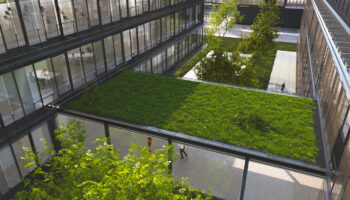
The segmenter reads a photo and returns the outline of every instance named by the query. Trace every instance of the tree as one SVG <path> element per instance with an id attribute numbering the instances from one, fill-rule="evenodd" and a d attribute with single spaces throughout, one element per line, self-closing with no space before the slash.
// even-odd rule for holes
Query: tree
<path id="1" fill-rule="evenodd" d="M 198 78 L 202 80 L 231 84 L 244 86 L 251 87 L 258 87 L 259 82 L 256 78 L 256 72 L 252 68 L 251 60 L 248 57 L 240 56 L 239 52 L 233 52 L 232 55 L 228 55 L 227 53 L 219 49 L 210 52 L 209 56 L 203 58 L 200 63 L 196 66 L 197 74 Z"/>
<path id="2" fill-rule="evenodd" d="M 222 2 L 219 7 L 213 6 L 212 10 L 215 12 L 211 12 L 210 15 L 209 23 L 211 28 L 216 30 L 217 32 L 222 27 L 224 28 L 224 32 L 222 36 L 223 37 L 224 37 L 228 30 L 232 29 L 236 23 L 241 21 L 244 17 L 240 16 L 240 12 L 237 8 L 237 0 L 228 0 Z M 221 34 L 219 31 L 219 36 L 221 36 Z"/>
<path id="3" fill-rule="evenodd" d="M 240 16 L 240 12 L 237 8 L 237 0 L 228 0 L 222 2 L 219 7 L 213 6 L 213 12 L 210 13 L 209 23 L 210 27 L 207 30 L 207 36 L 208 46 L 213 48 L 210 49 L 215 49 L 215 47 L 219 47 L 221 42 L 220 38 L 215 37 L 215 34 L 218 33 L 220 37 L 224 37 L 228 30 L 232 29 L 236 23 L 241 21 L 243 18 L 243 16 Z M 221 34 L 221 27 L 223 27 L 224 31 L 222 35 Z"/>
<path id="4" fill-rule="evenodd" d="M 38 167 L 32 175 L 36 178 L 29 179 L 25 179 L 25 189 L 17 193 L 15 199 L 45 199 L 49 200 L 58 199 L 64 200 L 79 199 L 120 199 L 124 200 L 143 199 L 206 199 L 210 197 L 202 192 L 193 190 L 184 180 L 178 182 L 171 174 L 168 167 L 170 163 L 169 158 L 175 156 L 171 145 L 151 153 L 146 149 L 134 146 L 123 160 L 119 160 L 119 151 L 109 144 L 107 139 L 102 137 L 96 140 L 100 145 L 92 150 L 85 149 L 84 140 L 84 131 L 82 126 L 79 122 L 73 121 L 55 131 L 56 138 L 60 143 L 62 147 L 58 152 L 54 151 L 51 147 L 47 147 L 44 140 L 46 148 L 46 153 L 53 156 L 45 165 L 46 171 Z M 33 152 L 29 152 L 25 157 L 27 161 L 26 167 L 33 165 L 38 158 Z"/>
<path id="5" fill-rule="evenodd" d="M 280 19 L 279 16 L 279 9 L 276 5 L 276 0 L 265 0 L 260 6 L 260 11 L 255 19 L 254 23 L 250 27 L 252 31 L 248 36 L 244 37 L 238 48 L 240 50 L 244 52 L 248 52 L 255 56 L 261 55 L 265 55 L 274 48 L 275 44 L 273 40 L 278 37 L 278 28 L 274 28 L 279 24 Z"/>

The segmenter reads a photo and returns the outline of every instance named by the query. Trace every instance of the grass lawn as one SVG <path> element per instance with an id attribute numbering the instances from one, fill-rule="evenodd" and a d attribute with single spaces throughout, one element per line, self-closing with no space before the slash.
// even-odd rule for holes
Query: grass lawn
<path id="1" fill-rule="evenodd" d="M 304 98 L 296 98 L 241 89 L 234 89 L 224 86 L 220 86 L 181 80 L 169 77 L 150 75 L 128 71 L 124 71 L 116 77 L 88 92 L 78 99 L 70 102 L 68 106 L 73 109 L 151 126 L 230 144 L 257 150 L 281 156 L 311 162 L 315 162 L 318 152 L 315 136 L 313 132 L 313 113 L 314 105 L 312 100 Z"/>
<path id="2" fill-rule="evenodd" d="M 276 42 L 276 47 L 266 56 L 261 56 L 254 60 L 253 68 L 256 70 L 257 77 L 260 82 L 260 89 L 267 89 L 272 69 L 276 54 L 277 50 L 296 51 L 296 44 Z M 204 50 L 193 58 L 187 63 L 178 70 L 175 74 L 175 76 L 184 76 L 189 70 L 193 68 L 195 64 L 199 62 L 207 54 L 206 50 Z M 222 50 L 230 52 L 235 51 L 242 39 L 240 38 L 223 38 L 223 43 Z"/>

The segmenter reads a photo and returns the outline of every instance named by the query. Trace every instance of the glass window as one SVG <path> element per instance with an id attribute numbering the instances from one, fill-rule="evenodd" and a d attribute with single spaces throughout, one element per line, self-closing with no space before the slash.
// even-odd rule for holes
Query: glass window
<path id="1" fill-rule="evenodd" d="M 12 73 L 8 73 L 0 76 L 0 109 L 3 121 L 5 125 L 5 126 L 24 116 L 24 112 L 22 108 L 21 102 L 13 77 Z"/>
<path id="2" fill-rule="evenodd" d="M 111 22 L 111 17 L 110 13 L 111 13 L 110 9 L 110 5 L 109 0 L 99 0 L 100 6 L 100 8 L 102 24 L 106 24 Z"/>
<path id="3" fill-rule="evenodd" d="M 101 136 L 105 136 L 105 134 L 104 125 L 98 123 L 69 116 L 63 115 L 58 115 L 56 119 L 58 125 L 66 124 L 72 120 L 75 120 L 81 122 L 83 126 L 84 130 L 86 130 L 85 137 L 85 143 L 87 148 L 90 149 L 97 147 L 100 144 L 96 143 L 93 143 L 95 140 Z"/>
<path id="4" fill-rule="evenodd" d="M 119 0 L 120 2 L 121 16 L 123 18 L 127 17 L 127 8 L 128 10 L 127 5 L 127 0 Z"/>
<path id="5" fill-rule="evenodd" d="M 89 20 L 88 13 L 87 9 L 86 0 L 73 0 L 74 4 L 73 3 L 74 13 L 75 11 L 76 24 L 78 31 L 88 30 L 87 29 L 89 28 Z"/>
<path id="6" fill-rule="evenodd" d="M 135 5 L 136 1 L 135 3 L 136 0 L 128 0 L 129 12 L 129 16 L 131 17 L 136 15 L 136 3 Z"/>
<path id="7" fill-rule="evenodd" d="M 1 27 L 6 44 L 8 49 L 12 49 L 21 46 L 25 45 L 25 43 L 18 14 L 17 12 L 17 8 L 14 0 L 5 0 L 4 3 L 0 4 L 1 13 L 3 14 L 1 18 L 0 16 L 0 21 Z"/>
<path id="8" fill-rule="evenodd" d="M 52 38 L 60 35 L 58 21 L 58 19 L 55 7 L 55 2 L 52 0 L 40 0 L 40 11 L 44 22 L 44 26 L 46 30 L 46 34 L 47 38 Z"/>
<path id="9" fill-rule="evenodd" d="M 21 98 L 25 113 L 28 114 L 32 112 L 37 109 L 41 108 L 42 106 L 41 98 L 39 93 L 37 80 L 36 80 L 34 71 L 32 65 L 30 65 L 19 69 L 14 72 L 16 81 L 17 83 L 19 93 Z"/>
<path id="10" fill-rule="evenodd" d="M 111 3 L 111 7 L 112 21 L 114 22 L 120 20 L 120 12 L 119 1 L 117 0 L 112 0 L 110 1 Z"/>
<path id="11" fill-rule="evenodd" d="M 101 73 L 105 72 L 105 67 L 104 58 L 103 54 L 102 41 L 98 41 L 93 43 L 93 50 L 95 57 L 96 66 L 97 70 L 97 74 L 101 74 Z"/>
<path id="12" fill-rule="evenodd" d="M 344 140 L 344 142 L 347 137 L 349 133 L 350 129 L 349 130 L 350 126 L 350 115 L 348 112 L 347 117 L 346 119 L 345 119 L 342 131 L 342 135 Z"/>
<path id="13" fill-rule="evenodd" d="M 85 82 L 82 64 L 80 51 L 78 47 L 77 49 L 74 49 L 67 52 L 69 64 L 73 86 L 74 89 L 78 88 L 85 84 Z"/>
<path id="14" fill-rule="evenodd" d="M 132 57 L 136 56 L 138 54 L 138 50 L 137 45 L 138 47 L 137 40 L 137 35 L 136 28 L 134 28 L 130 30 L 131 41 Z"/>
<path id="15" fill-rule="evenodd" d="M 97 4 L 98 0 L 88 0 L 87 2 L 89 18 L 90 26 L 92 27 L 98 25 L 99 25 L 99 20 L 98 9 Z"/>
<path id="16" fill-rule="evenodd" d="M 114 34 L 114 39 L 115 55 L 117 65 L 121 64 L 123 62 L 122 47 L 121 36 L 120 34 L 116 34 L 115 36 Z"/>
<path id="17" fill-rule="evenodd" d="M 120 158 L 122 159 L 127 155 L 130 148 L 131 148 L 131 144 L 135 144 L 141 147 L 149 148 L 150 151 L 154 151 L 155 149 L 159 149 L 164 147 L 162 146 L 167 144 L 166 140 L 153 137 L 149 137 L 148 135 L 138 133 L 130 130 L 114 127 L 109 127 L 111 142 L 114 146 L 116 148 L 120 150 Z M 149 147 L 148 141 L 150 140 L 151 142 Z"/>
<path id="18" fill-rule="evenodd" d="M 251 161 L 250 160 L 249 164 L 247 177 L 244 196 L 244 199 L 304 199 L 313 200 L 320 199 L 318 195 L 323 191 L 323 183 L 324 179 L 281 168 L 271 166 Z"/>
<path id="19" fill-rule="evenodd" d="M 152 46 L 151 32 L 151 28 L 150 27 L 151 23 L 147 23 L 144 25 L 145 29 L 145 42 L 147 50 L 151 48 Z"/>
<path id="20" fill-rule="evenodd" d="M 91 43 L 81 47 L 81 54 L 83 62 L 84 68 L 85 78 L 88 83 L 96 78 L 96 69 L 94 55 L 92 45 Z"/>
<path id="21" fill-rule="evenodd" d="M 115 58 L 114 45 L 113 36 L 110 36 L 104 39 L 104 44 L 106 56 L 107 69 L 110 70 L 114 69 L 116 67 Z"/>
<path id="22" fill-rule="evenodd" d="M 144 25 L 140 25 L 139 27 L 138 25 L 138 34 L 139 48 L 139 52 L 140 54 L 144 52 L 145 52 L 145 34 Z"/>
<path id="23" fill-rule="evenodd" d="M 9 146 L 6 146 L 0 150 L 0 190 L 3 195 L 5 193 L 10 190 L 7 188 L 12 188 L 18 184 L 21 180 L 21 178 L 19 173 L 11 150 Z"/>
<path id="24" fill-rule="evenodd" d="M 241 185 L 245 163 L 245 160 L 243 159 L 222 154 L 181 143 L 174 142 L 175 150 L 179 159 L 173 163 L 173 173 L 179 180 L 182 177 L 187 177 L 190 185 L 195 189 L 199 188 L 202 190 L 206 190 L 210 189 L 210 195 L 211 194 L 221 199 L 239 199 Z"/>
<path id="25" fill-rule="evenodd" d="M 45 161 L 51 157 L 46 153 L 43 141 L 40 140 L 45 139 L 47 146 L 53 145 L 52 144 L 50 134 L 47 123 L 45 123 L 38 128 L 34 129 L 31 133 L 34 145 L 36 147 L 36 151 L 40 160 L 41 160 L 41 164 L 45 162 L 47 162 Z"/>
<path id="26" fill-rule="evenodd" d="M 39 2 L 36 0 L 19 0 L 23 17 L 23 19 L 25 26 L 29 42 L 31 45 L 40 43 L 46 41 L 46 37 L 45 32 L 43 21 L 41 13 L 39 6 Z"/>
<path id="27" fill-rule="evenodd" d="M 44 105 L 46 105 L 54 100 L 58 98 L 58 92 L 56 84 L 55 75 L 50 58 L 36 63 L 34 65 L 36 76 L 38 80 L 40 88 L 41 95 L 44 103 Z"/>
<path id="28" fill-rule="evenodd" d="M 19 166 L 20 171 L 23 177 L 24 177 L 36 168 L 36 166 L 35 164 L 29 168 L 24 168 L 25 162 L 26 161 L 20 158 L 23 157 L 28 153 L 23 149 L 26 148 L 29 150 L 32 150 L 28 135 L 26 135 L 24 136 L 12 143 L 13 150 L 15 155 L 15 157 Z"/>
<path id="29" fill-rule="evenodd" d="M 131 45 L 130 36 L 130 32 L 131 31 L 127 30 L 123 32 L 123 37 L 124 49 L 124 53 L 125 61 L 127 61 L 131 60 L 132 56 L 131 55 Z"/>
<path id="30" fill-rule="evenodd" d="M 76 24 L 73 12 L 73 8 L 71 0 L 58 0 L 58 3 L 60 8 L 60 12 L 62 24 L 64 35 L 69 35 L 76 32 Z"/>
<path id="31" fill-rule="evenodd" d="M 62 54 L 52 58 L 53 67 L 55 72 L 55 75 L 57 83 L 57 87 L 60 95 L 64 94 L 65 93 L 70 90 L 71 90 L 71 86 L 68 73 L 65 56 L 66 55 Z"/>

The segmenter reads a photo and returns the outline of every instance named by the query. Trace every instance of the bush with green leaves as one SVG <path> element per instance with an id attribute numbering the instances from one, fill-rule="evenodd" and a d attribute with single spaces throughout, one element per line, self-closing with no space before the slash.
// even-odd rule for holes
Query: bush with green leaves
<path id="1" fill-rule="evenodd" d="M 65 126 L 61 126 L 55 132 L 56 138 L 61 144 L 62 148 L 56 152 L 50 147 L 46 147 L 46 153 L 53 156 L 44 166 L 45 170 L 41 168 L 37 168 L 30 179 L 24 179 L 25 189 L 16 194 L 15 199 L 37 200 L 41 199 L 50 200 L 58 199 L 62 200 L 85 199 L 93 200 L 114 199 L 126 200 L 143 199 L 197 199 L 210 199 L 208 195 L 201 191 L 194 190 L 187 184 L 185 178 L 178 182 L 172 175 L 169 169 L 170 158 L 175 156 L 172 146 L 167 146 L 163 149 L 157 150 L 151 153 L 145 148 L 141 148 L 136 146 L 129 150 L 129 154 L 122 160 L 119 157 L 119 151 L 110 144 L 106 138 L 102 137 L 96 140 L 99 144 L 99 146 L 91 150 L 86 149 L 84 141 L 84 131 L 80 122 L 72 121 Z M 25 157 L 27 162 L 26 167 L 33 165 L 39 158 L 32 152 L 28 152 Z"/>
<path id="2" fill-rule="evenodd" d="M 252 69 L 252 63 L 249 57 L 240 56 L 239 52 L 234 52 L 230 55 L 222 50 L 216 49 L 208 54 L 209 56 L 204 57 L 195 68 L 197 72 L 198 79 L 207 81 L 224 83 L 243 86 L 252 87 L 258 87 L 259 81 L 256 77 L 255 69 Z"/>

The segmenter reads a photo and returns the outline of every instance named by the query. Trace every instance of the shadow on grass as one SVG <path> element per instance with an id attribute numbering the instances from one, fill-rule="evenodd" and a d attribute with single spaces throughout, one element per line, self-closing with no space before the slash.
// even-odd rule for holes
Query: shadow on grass
<path id="1" fill-rule="evenodd" d="M 178 110 L 185 104 L 187 97 L 194 93 L 199 83 L 195 83 L 186 81 L 179 81 L 173 78 L 158 76 L 146 76 L 141 73 L 137 73 L 129 71 L 125 71 L 116 78 L 114 78 L 99 86 L 94 92 L 93 101 L 91 101 L 91 97 L 84 97 L 85 94 L 79 99 L 69 103 L 69 107 L 78 110 L 91 113 L 96 113 L 103 116 L 111 117 L 141 124 L 145 124 L 151 126 L 160 127 L 160 125 L 166 124 L 172 115 L 172 113 Z M 153 87 L 145 87 L 146 84 Z"/>

